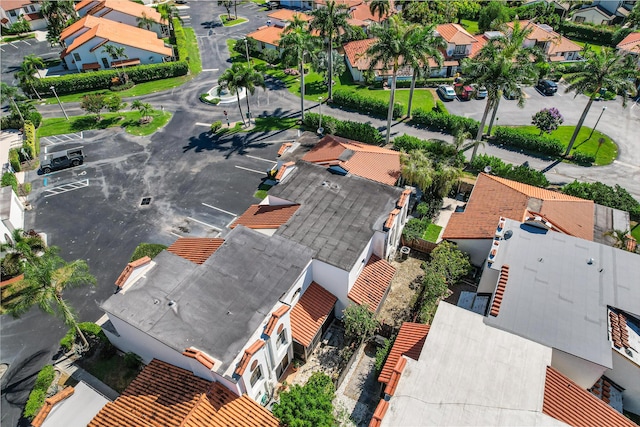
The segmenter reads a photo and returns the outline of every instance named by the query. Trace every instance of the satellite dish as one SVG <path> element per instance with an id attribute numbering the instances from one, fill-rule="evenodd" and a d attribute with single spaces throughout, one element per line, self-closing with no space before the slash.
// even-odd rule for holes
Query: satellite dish
<path id="1" fill-rule="evenodd" d="M 491 173 L 492 168 L 490 168 L 492 167 L 488 165 L 484 168 L 484 172 L 488 174 Z"/>

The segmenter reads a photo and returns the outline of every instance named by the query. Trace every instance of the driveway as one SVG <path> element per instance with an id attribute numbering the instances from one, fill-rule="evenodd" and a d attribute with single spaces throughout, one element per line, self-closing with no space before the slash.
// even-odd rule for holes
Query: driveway
<path id="1" fill-rule="evenodd" d="M 0 45 L 0 55 L 3 59 L 0 62 L 1 81 L 9 85 L 16 85 L 17 81 L 14 76 L 15 72 L 19 70 L 24 57 L 30 54 L 33 54 L 45 60 L 54 59 L 58 59 L 62 48 L 59 47 L 51 48 L 48 42 L 44 41 L 37 41 L 34 39 L 28 39 Z"/>

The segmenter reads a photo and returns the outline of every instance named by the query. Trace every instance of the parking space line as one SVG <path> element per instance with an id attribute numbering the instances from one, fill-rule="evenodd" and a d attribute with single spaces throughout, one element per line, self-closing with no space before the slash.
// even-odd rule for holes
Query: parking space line
<path id="1" fill-rule="evenodd" d="M 17 49 L 20 49 L 18 47 L 13 44 L 13 42 L 9 43 L 9 45 Z"/>
<path id="2" fill-rule="evenodd" d="M 200 126 L 212 127 L 211 126 L 211 124 L 199 122 L 196 122 L 195 125 Z"/>
<path id="3" fill-rule="evenodd" d="M 193 221 L 203 225 L 211 228 L 219 232 L 221 231 L 221 229 L 217 227 L 202 221 L 196 219 L 191 217 L 187 217 L 187 219 L 189 219 Z"/>
<path id="4" fill-rule="evenodd" d="M 0 47 L 0 51 L 4 52 L 5 51 L 1 48 Z"/>
<path id="5" fill-rule="evenodd" d="M 89 181 L 87 178 L 86 180 L 78 181 L 70 183 L 65 184 L 45 190 L 45 192 L 50 193 L 45 195 L 44 197 L 48 197 L 57 195 L 82 188 L 85 188 L 89 186 Z"/>
<path id="6" fill-rule="evenodd" d="M 235 166 L 235 167 L 240 169 L 256 173 L 263 175 L 266 173 L 264 171 L 260 171 L 244 167 L 236 165 Z"/>
<path id="7" fill-rule="evenodd" d="M 235 222 L 237 218 L 238 217 L 235 217 L 225 225 L 225 228 L 229 228 L 231 224 Z"/>
<path id="8" fill-rule="evenodd" d="M 278 163 L 274 160 L 272 160 L 259 157 L 250 155 L 245 155 L 245 157 L 246 157 L 271 163 Z"/>
<path id="9" fill-rule="evenodd" d="M 26 45 L 31 45 L 31 44 L 24 40 L 19 40 L 22 41 L 24 43 L 28 44 Z"/>
<path id="10" fill-rule="evenodd" d="M 210 205 L 206 203 L 202 202 L 202 206 L 203 205 L 212 209 L 217 210 L 219 211 L 235 217 L 238 215 L 214 206 Z"/>
<path id="11" fill-rule="evenodd" d="M 169 235 L 170 234 L 179 238 L 180 238 L 184 237 L 180 235 L 171 231 L 169 231 Z"/>

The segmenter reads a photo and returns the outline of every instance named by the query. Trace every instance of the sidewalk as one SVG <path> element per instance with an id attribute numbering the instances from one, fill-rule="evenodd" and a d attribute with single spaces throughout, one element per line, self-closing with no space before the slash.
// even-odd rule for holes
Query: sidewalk
<path id="1" fill-rule="evenodd" d="M 78 381 L 82 381 L 111 401 L 113 401 L 120 396 L 117 392 L 83 369 L 77 366 L 73 357 L 74 353 L 67 353 L 63 358 L 54 365 L 55 368 L 66 374 L 70 377 Z"/>

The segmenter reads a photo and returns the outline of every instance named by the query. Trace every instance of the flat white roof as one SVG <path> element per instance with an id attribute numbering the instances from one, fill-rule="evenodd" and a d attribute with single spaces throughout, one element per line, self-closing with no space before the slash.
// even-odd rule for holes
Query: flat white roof
<path id="1" fill-rule="evenodd" d="M 95 416 L 109 401 L 109 400 L 81 381 L 74 388 L 74 393 L 66 399 L 55 405 L 52 409 L 43 423 L 41 427 L 57 427 L 61 426 L 72 427 L 85 427 Z"/>
<path id="2" fill-rule="evenodd" d="M 418 361 L 408 360 L 388 409 L 382 421 L 382 426 L 466 426 L 470 425 L 495 426 L 557 426 L 566 424 L 542 413 L 546 373 L 546 369 L 551 363 L 552 349 L 542 345 L 484 324 L 482 316 L 441 301 L 438 308 L 420 357 Z"/>

